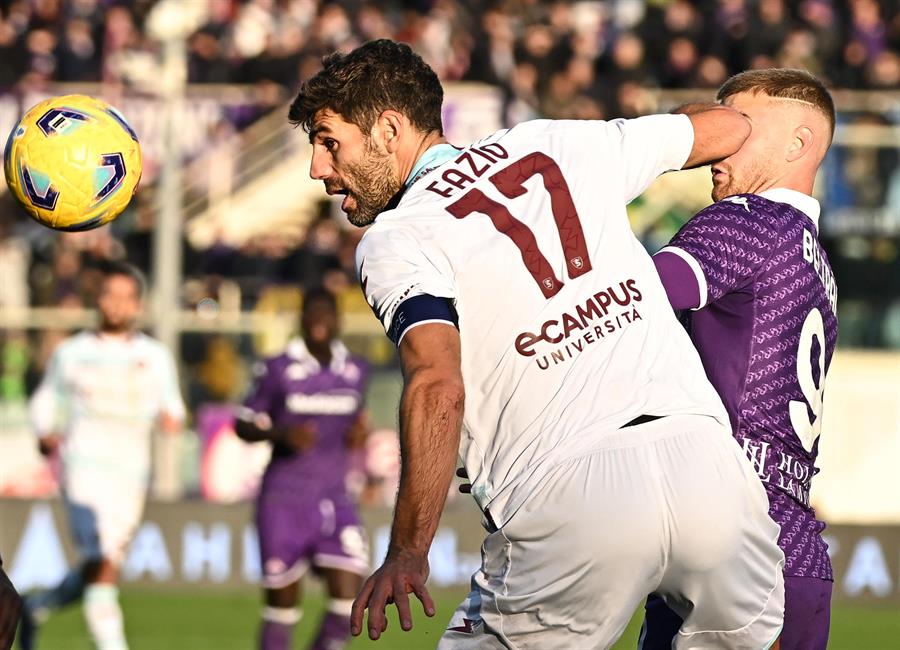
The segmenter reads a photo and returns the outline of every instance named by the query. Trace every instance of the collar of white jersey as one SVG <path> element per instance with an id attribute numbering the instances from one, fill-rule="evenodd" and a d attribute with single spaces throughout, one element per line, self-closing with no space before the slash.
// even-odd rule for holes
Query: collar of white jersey
<path id="1" fill-rule="evenodd" d="M 759 193 L 758 195 L 771 201 L 788 204 L 804 213 L 812 220 L 818 232 L 819 227 L 820 205 L 818 201 L 813 197 L 798 191 L 786 188 L 772 188 Z"/>
<path id="2" fill-rule="evenodd" d="M 311 366 L 316 370 L 320 370 L 321 366 L 319 362 L 309 351 L 302 337 L 296 337 L 289 342 L 286 351 L 289 356 L 296 360 Z M 343 372 L 349 352 L 345 345 L 341 342 L 336 340 L 332 342 L 330 347 L 332 356 L 330 364 L 330 370 L 338 375 Z"/>
<path id="3" fill-rule="evenodd" d="M 115 343 L 130 344 L 139 340 L 144 334 L 139 330 L 133 330 L 122 333 L 112 333 L 104 332 L 98 329 L 88 331 L 99 340 L 106 343 Z"/>
<path id="4" fill-rule="evenodd" d="M 418 179 L 437 167 L 443 164 L 457 155 L 460 150 L 452 145 L 445 143 L 430 146 L 420 157 L 419 157 L 404 184 L 404 189 L 409 189 Z"/>

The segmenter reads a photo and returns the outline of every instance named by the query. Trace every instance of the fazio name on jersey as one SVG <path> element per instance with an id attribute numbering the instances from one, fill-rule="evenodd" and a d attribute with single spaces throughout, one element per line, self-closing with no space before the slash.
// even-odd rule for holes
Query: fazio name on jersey
<path id="1" fill-rule="evenodd" d="M 500 160 L 505 160 L 509 158 L 508 152 L 498 143 L 490 143 L 477 147 L 473 147 L 464 152 L 453 161 L 452 165 L 443 171 L 440 180 L 432 181 L 425 189 L 447 199 L 459 191 L 474 183 L 489 170 Z"/>

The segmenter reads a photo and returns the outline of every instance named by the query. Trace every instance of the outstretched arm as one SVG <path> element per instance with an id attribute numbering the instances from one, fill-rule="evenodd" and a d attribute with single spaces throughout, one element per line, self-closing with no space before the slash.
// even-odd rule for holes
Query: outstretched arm
<path id="1" fill-rule="evenodd" d="M 716 104 L 687 104 L 672 111 L 687 115 L 692 123 L 694 134 L 694 142 L 690 155 L 682 168 L 686 169 L 703 165 L 726 158 L 738 151 L 750 134 L 751 130 L 750 123 L 744 115 L 729 107 Z"/>
<path id="2" fill-rule="evenodd" d="M 358 635 L 362 627 L 363 611 L 368 608 L 368 631 L 371 639 L 378 639 L 387 626 L 385 606 L 392 601 L 397 605 L 402 630 L 410 630 L 413 624 L 407 594 L 416 593 L 429 617 L 434 615 L 434 604 L 425 586 L 429 571 L 427 556 L 440 518 L 456 464 L 464 402 L 459 333 L 451 324 L 429 323 L 407 330 L 399 346 L 404 378 L 404 386 L 400 409 L 401 476 L 389 549 L 383 564 L 365 583 L 353 606 L 351 621 L 352 634 Z"/>

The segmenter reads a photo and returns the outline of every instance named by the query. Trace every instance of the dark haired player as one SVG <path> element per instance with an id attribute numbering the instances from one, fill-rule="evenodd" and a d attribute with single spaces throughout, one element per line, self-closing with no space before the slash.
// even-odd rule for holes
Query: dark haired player
<path id="1" fill-rule="evenodd" d="M 732 108 L 710 105 L 685 114 L 610 121 L 533 121 L 500 131 L 461 149 L 448 145 L 441 128 L 442 89 L 434 72 L 406 46 L 382 39 L 325 59 L 323 70 L 304 84 L 288 116 L 308 130 L 313 146 L 311 173 L 332 194 L 346 194 L 342 206 L 352 224 L 371 225 L 356 251 L 360 275 L 368 301 L 399 348 L 405 382 L 400 407 L 402 470 L 390 544 L 384 563 L 366 582 L 353 605 L 352 631 L 359 634 L 368 608 L 368 635 L 375 640 L 386 629 L 386 604 L 396 603 L 402 630 L 412 626 L 408 593 L 416 593 L 430 616 L 435 608 L 426 588 L 427 558 L 459 452 L 489 532 L 470 596 L 456 612 L 439 648 L 606 648 L 613 643 L 647 593 L 660 592 L 683 604 L 684 622 L 676 647 L 768 647 L 776 641 L 782 621 L 783 587 L 777 525 L 768 517 L 764 490 L 732 438 L 727 415 L 682 327 L 675 318 L 651 260 L 631 231 L 624 207 L 661 173 L 727 157 L 737 151 L 751 130 L 746 118 Z"/>
<path id="2" fill-rule="evenodd" d="M 72 532 L 82 560 L 56 588 L 26 597 L 20 640 L 25 650 L 33 648 L 35 627 L 52 611 L 83 597 L 85 619 L 97 649 L 118 650 L 126 647 L 117 583 L 119 568 L 142 516 L 150 470 L 150 437 L 155 424 L 167 435 L 179 432 L 185 416 L 174 359 L 166 347 L 137 329 L 145 285 L 140 272 L 128 264 L 115 263 L 105 268 L 97 303 L 101 323 L 97 330 L 82 332 L 62 342 L 54 351 L 41 384 L 31 399 L 29 411 L 42 455 L 60 454 L 63 468 L 62 489 Z"/>
<path id="3" fill-rule="evenodd" d="M 311 290 L 305 294 L 301 318 L 301 337 L 291 341 L 284 353 L 258 364 L 256 382 L 238 415 L 236 433 L 247 441 L 271 441 L 274 455 L 263 477 L 256 515 L 264 577 L 265 600 L 260 638 L 261 650 L 285 650 L 292 647 L 293 628 L 301 617 L 298 603 L 302 578 L 311 566 L 324 580 L 331 600 L 312 648 L 316 650 L 340 650 L 348 641 L 350 608 L 368 567 L 368 544 L 345 485 L 349 459 L 348 450 L 364 443 L 366 433 L 364 403 L 367 367 L 364 361 L 351 355 L 338 339 L 338 314 L 334 296 L 326 290 Z"/>
<path id="4" fill-rule="evenodd" d="M 819 203 L 811 196 L 816 173 L 830 145 L 835 121 L 833 100 L 818 78 L 799 70 L 769 69 L 740 73 L 725 82 L 716 99 L 748 116 L 753 132 L 738 152 L 712 165 L 713 204 L 692 218 L 654 260 L 674 309 L 691 310 L 690 333 L 708 376 L 725 403 L 737 440 L 749 457 L 768 494 L 771 516 L 781 527 L 779 543 L 785 554 L 785 617 L 781 643 L 783 650 L 823 650 L 827 645 L 833 572 L 821 532 L 824 528 L 809 503 L 810 481 L 815 474 L 826 376 L 837 340 L 836 287 L 828 259 L 818 240 Z M 668 648 L 681 623 L 658 598 L 649 600 L 642 649 Z"/>

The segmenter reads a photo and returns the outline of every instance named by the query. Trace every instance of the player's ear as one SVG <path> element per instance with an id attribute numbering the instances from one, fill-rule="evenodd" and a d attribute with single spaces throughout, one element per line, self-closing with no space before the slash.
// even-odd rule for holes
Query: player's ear
<path id="1" fill-rule="evenodd" d="M 400 142 L 400 137 L 403 131 L 404 123 L 402 114 L 397 111 L 388 109 L 382 112 L 378 119 L 377 123 L 380 131 L 381 144 L 389 154 L 396 152 Z"/>
<path id="2" fill-rule="evenodd" d="M 792 162 L 801 158 L 811 151 L 816 145 L 816 139 L 814 131 L 809 126 L 799 126 L 794 129 L 789 147 L 787 153 L 787 161 Z"/>

